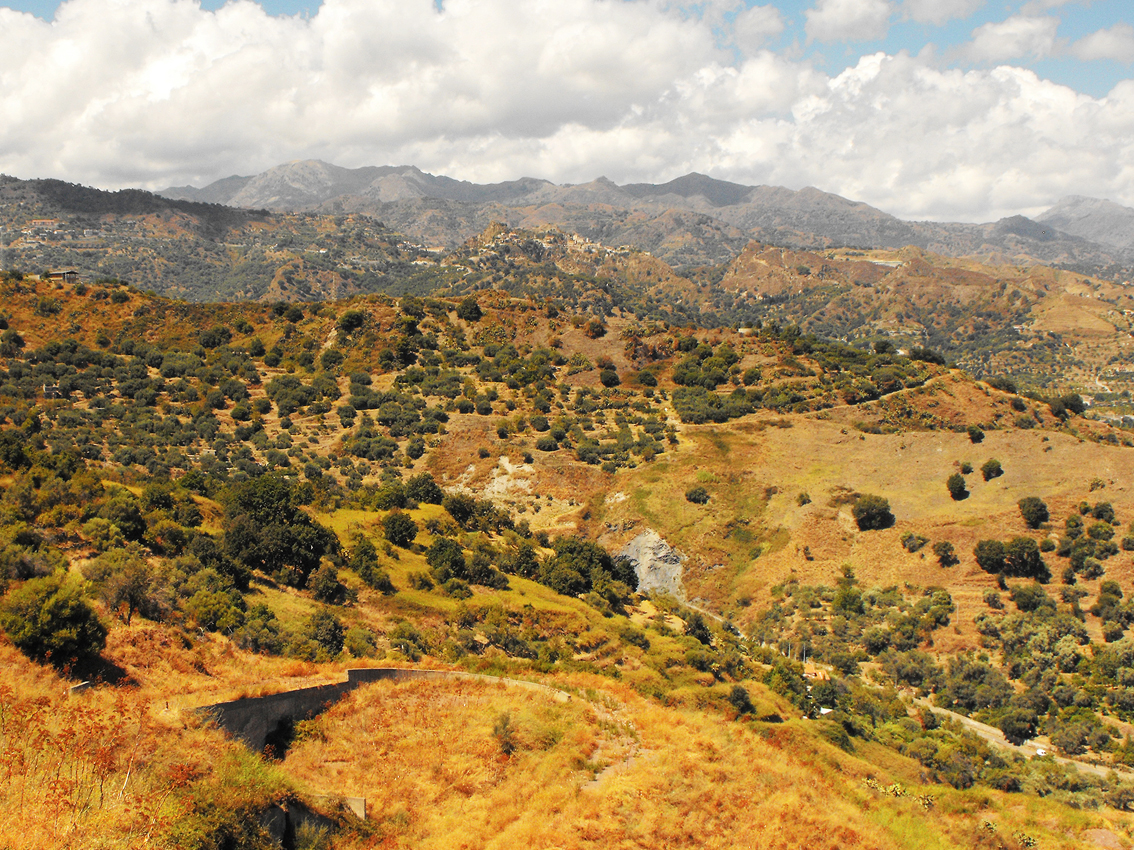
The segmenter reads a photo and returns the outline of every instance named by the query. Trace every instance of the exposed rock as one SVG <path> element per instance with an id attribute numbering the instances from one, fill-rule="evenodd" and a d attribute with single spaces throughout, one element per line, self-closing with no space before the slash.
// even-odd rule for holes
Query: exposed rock
<path id="1" fill-rule="evenodd" d="M 1118 836 L 1112 831 L 1105 829 L 1090 829 L 1085 831 L 1082 835 L 1083 840 L 1095 846 L 1109 850 L 1122 850 L 1125 846 Z"/>
<path id="2" fill-rule="evenodd" d="M 685 600 L 685 592 L 682 583 L 682 564 L 686 557 L 667 544 L 663 538 L 655 531 L 647 530 L 630 541 L 621 551 L 619 555 L 628 559 L 632 564 L 638 578 L 638 590 L 642 593 L 657 591 L 669 594 L 681 600 Z"/>

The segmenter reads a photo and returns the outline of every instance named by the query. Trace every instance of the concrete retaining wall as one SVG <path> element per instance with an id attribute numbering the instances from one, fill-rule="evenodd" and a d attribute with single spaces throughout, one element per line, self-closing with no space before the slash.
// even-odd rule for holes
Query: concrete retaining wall
<path id="1" fill-rule="evenodd" d="M 438 680 L 465 680 L 525 689 L 564 703 L 572 700 L 572 695 L 562 690 L 539 683 L 463 672 L 406 668 L 355 668 L 347 671 L 347 681 L 282 692 L 260 697 L 251 697 L 202 707 L 197 711 L 211 717 L 230 735 L 241 740 L 253 751 L 263 751 L 269 737 L 285 722 L 301 720 L 320 713 L 356 688 L 379 681 Z M 297 803 L 293 812 L 278 806 L 264 813 L 264 824 L 281 835 L 294 833 L 296 818 L 320 818 Z M 327 798 L 326 801 L 343 805 L 361 819 L 366 820 L 366 800 L 362 798 Z"/>
<path id="2" fill-rule="evenodd" d="M 204 707 L 198 710 L 209 715 L 230 735 L 243 741 L 251 750 L 260 751 L 265 747 L 268 736 L 277 730 L 282 722 L 300 720 L 319 713 L 339 700 L 343 695 L 358 686 L 349 681 L 277 693 L 261 697 L 251 697 Z"/>
<path id="3" fill-rule="evenodd" d="M 269 738 L 284 722 L 301 720 L 320 713 L 349 692 L 363 685 L 379 681 L 400 681 L 416 679 L 481 681 L 487 683 L 500 683 L 510 687 L 517 687 L 537 692 L 561 702 L 568 702 L 572 695 L 544 684 L 464 672 L 403 668 L 358 668 L 347 671 L 347 681 L 277 693 L 261 697 L 251 697 L 202 707 L 199 711 L 210 716 L 230 735 L 243 741 L 252 750 L 261 751 Z"/>

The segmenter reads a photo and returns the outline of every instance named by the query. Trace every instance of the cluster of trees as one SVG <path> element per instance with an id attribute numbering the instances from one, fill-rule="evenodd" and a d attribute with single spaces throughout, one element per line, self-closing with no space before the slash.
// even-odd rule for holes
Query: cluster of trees
<path id="1" fill-rule="evenodd" d="M 857 674 L 860 663 L 873 659 L 881 661 L 915 649 L 932 638 L 933 632 L 949 623 L 955 606 L 949 593 L 943 588 L 929 587 L 908 597 L 896 587 L 863 589 L 848 567 L 834 587 L 804 585 L 793 581 L 772 590 L 779 599 L 758 618 L 751 632 L 752 638 L 777 647 L 786 657 L 806 656 L 829 663 L 845 675 Z"/>

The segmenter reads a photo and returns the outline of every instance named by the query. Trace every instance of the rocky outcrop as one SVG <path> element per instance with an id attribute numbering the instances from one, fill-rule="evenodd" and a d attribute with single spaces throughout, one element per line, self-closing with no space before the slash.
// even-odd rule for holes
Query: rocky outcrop
<path id="1" fill-rule="evenodd" d="M 619 555 L 628 559 L 632 564 L 638 579 L 638 589 L 639 593 L 660 592 L 669 594 L 681 600 L 686 599 L 682 580 L 682 567 L 685 556 L 670 546 L 656 531 L 647 530 L 630 541 L 621 551 Z"/>

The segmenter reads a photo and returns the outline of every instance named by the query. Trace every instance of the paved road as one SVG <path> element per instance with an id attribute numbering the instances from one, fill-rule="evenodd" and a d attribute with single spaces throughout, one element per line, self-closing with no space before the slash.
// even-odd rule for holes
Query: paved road
<path id="1" fill-rule="evenodd" d="M 956 721 L 970 730 L 987 742 L 1002 749 L 1011 750 L 1026 758 L 1037 757 L 1040 746 L 1033 741 L 1028 741 L 1021 745 L 1014 745 L 1008 742 L 999 729 L 979 722 L 963 715 L 932 705 L 927 699 L 915 699 L 914 704 L 932 711 L 936 714 Z M 1073 766 L 1082 771 L 1105 778 L 1113 771 L 1127 778 L 1134 778 L 1134 774 L 1121 767 L 1104 767 L 1076 760 L 1053 756 L 1054 760 L 1061 764 Z"/>

